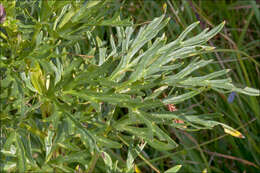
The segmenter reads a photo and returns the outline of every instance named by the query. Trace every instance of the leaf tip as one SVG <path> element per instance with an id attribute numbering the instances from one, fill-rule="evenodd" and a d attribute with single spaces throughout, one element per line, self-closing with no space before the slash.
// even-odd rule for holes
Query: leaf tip
<path id="1" fill-rule="evenodd" d="M 224 128 L 224 132 L 230 135 L 235 137 L 244 139 L 245 137 L 243 134 L 236 130 L 232 129 Z"/>

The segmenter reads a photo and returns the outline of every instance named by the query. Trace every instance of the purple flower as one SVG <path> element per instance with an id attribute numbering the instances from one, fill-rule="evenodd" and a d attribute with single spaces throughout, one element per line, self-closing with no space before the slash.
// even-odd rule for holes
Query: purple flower
<path id="1" fill-rule="evenodd" d="M 231 103 L 234 101 L 236 94 L 236 92 L 231 92 L 228 97 L 228 102 Z"/>
<path id="2" fill-rule="evenodd" d="M 0 4 L 0 23 L 3 23 L 5 21 L 6 17 L 6 13 L 4 8 L 2 4 Z"/>

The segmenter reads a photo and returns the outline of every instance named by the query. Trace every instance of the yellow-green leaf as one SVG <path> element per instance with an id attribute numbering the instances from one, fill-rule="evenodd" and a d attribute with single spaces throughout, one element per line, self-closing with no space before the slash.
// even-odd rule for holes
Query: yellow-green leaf
<path id="1" fill-rule="evenodd" d="M 240 132 L 234 129 L 225 128 L 224 126 L 224 132 L 235 137 L 240 138 L 245 138 Z"/>

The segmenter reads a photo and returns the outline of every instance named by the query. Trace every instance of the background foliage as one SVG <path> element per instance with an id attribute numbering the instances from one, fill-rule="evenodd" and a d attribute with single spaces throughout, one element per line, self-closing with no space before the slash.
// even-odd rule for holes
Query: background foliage
<path id="1" fill-rule="evenodd" d="M 259 141 L 259 103 L 256 97 L 249 97 L 259 95 L 259 91 L 251 88 L 259 88 L 259 62 L 255 60 L 256 50 L 259 40 L 254 40 L 259 34 L 257 29 L 259 25 L 259 11 L 255 1 L 246 2 L 238 1 L 227 3 L 223 1 L 216 3 L 208 1 L 165 1 L 168 7 L 160 1 L 85 1 L 3 1 L 7 16 L 5 21 L 1 26 L 1 142 L 1 167 L 4 171 L 71 172 L 164 172 L 206 171 L 210 172 L 235 171 L 255 171 L 259 169 L 259 149 L 256 145 Z M 248 16 L 240 31 L 239 15 L 244 16 L 244 12 L 238 11 L 245 8 Z M 212 30 L 206 29 L 208 24 Z M 236 130 L 237 126 L 243 134 Z M 230 73 L 226 68 L 233 69 Z M 228 135 L 223 135 L 223 129 Z M 228 100 L 227 95 L 232 92 Z M 204 129 L 214 129 L 209 131 Z"/>

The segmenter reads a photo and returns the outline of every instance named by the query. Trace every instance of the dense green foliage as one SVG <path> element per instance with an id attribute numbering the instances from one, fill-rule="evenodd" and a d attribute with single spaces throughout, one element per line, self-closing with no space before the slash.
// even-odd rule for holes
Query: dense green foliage
<path id="1" fill-rule="evenodd" d="M 200 27 L 196 27 L 197 31 L 190 34 L 193 35 L 207 27 L 211 27 L 225 19 L 226 23 L 221 33 L 209 41 L 209 44 L 216 47 L 212 54 L 200 55 L 205 59 L 212 59 L 215 61 L 204 68 L 197 70 L 196 74 L 201 75 L 227 68 L 231 69 L 229 75 L 233 80 L 236 85 L 249 86 L 260 89 L 260 73 L 259 52 L 260 34 L 259 30 L 260 24 L 260 17 L 259 5 L 256 0 L 188 0 L 180 1 L 170 0 L 162 1 L 159 0 L 155 1 L 138 1 L 138 3 L 125 3 L 123 11 L 126 17 L 130 15 L 135 19 L 135 23 L 144 23 L 163 13 L 162 8 L 164 1 L 168 6 L 166 14 L 173 18 L 166 27 L 165 32 L 169 40 L 174 40 L 188 24 L 198 20 L 200 21 Z M 209 92 L 200 94 L 184 104 L 179 104 L 177 108 L 184 108 L 191 107 L 200 113 L 217 112 L 224 114 L 224 117 L 218 119 L 220 122 L 228 124 L 241 130 L 245 137 L 243 140 L 234 138 L 227 135 L 221 135 L 221 128 L 216 128 L 212 131 L 202 131 L 199 133 L 189 133 L 190 137 L 178 130 L 173 132 L 181 142 L 182 152 L 175 152 L 164 154 L 157 153 L 152 156 L 157 159 L 150 160 L 161 168 L 168 164 L 185 164 L 180 171 L 187 172 L 200 172 L 206 167 L 209 172 L 259 172 L 260 162 L 259 138 L 260 126 L 260 101 L 259 97 L 249 97 L 242 95 L 236 95 L 234 102 L 229 103 L 227 99 L 229 95 Z"/>
<path id="2" fill-rule="evenodd" d="M 189 170 L 183 162 L 184 158 L 169 155 L 177 150 L 181 153 L 180 139 L 180 132 L 192 139 L 189 133 L 196 133 L 200 130 L 222 127 L 227 134 L 240 138 L 244 137 L 240 132 L 220 121 L 225 113 L 217 110 L 208 110 L 202 106 L 203 111 L 190 107 L 193 101 L 199 102 L 200 95 L 217 94 L 221 95 L 232 92 L 246 94 L 245 99 L 252 99 L 259 94 L 259 90 L 247 87 L 236 87 L 228 75 L 229 69 L 212 69 L 214 46 L 208 46 L 207 42 L 222 30 L 225 22 L 221 23 L 211 29 L 206 28 L 202 31 L 193 33 L 199 22 L 185 25 L 174 39 L 167 39 L 168 34 L 163 33 L 164 28 L 172 23 L 164 7 L 164 14 L 157 15 L 147 24 L 140 27 L 133 25 L 129 19 L 120 19 L 119 3 L 115 1 L 52 1 L 23 2 L 3 1 L 7 16 L 0 30 L 1 87 L 1 167 L 4 171 L 71 172 L 132 172 L 142 170 L 141 165 L 145 163 L 143 170 L 159 172 L 171 168 L 168 172 L 177 171 L 183 164 L 183 170 Z M 180 161 L 166 164 L 160 168 L 149 160 L 160 155 L 171 157 Z M 192 152 L 185 150 L 189 153 L 182 152 L 183 156 L 191 157 L 194 161 L 199 161 Z M 178 105 L 179 109 L 172 112 L 167 109 L 168 104 Z M 206 73 L 197 73 L 206 68 L 212 68 Z M 211 170 L 210 166 L 206 163 L 202 167 Z M 206 157 L 202 154 L 203 162 L 207 162 Z M 204 56 L 213 56 L 211 59 Z M 200 146 L 196 147 L 202 152 Z"/>

